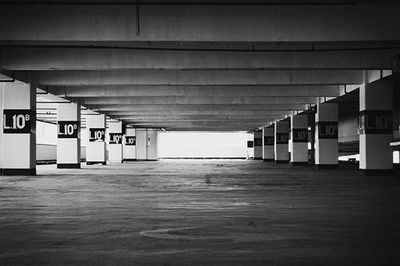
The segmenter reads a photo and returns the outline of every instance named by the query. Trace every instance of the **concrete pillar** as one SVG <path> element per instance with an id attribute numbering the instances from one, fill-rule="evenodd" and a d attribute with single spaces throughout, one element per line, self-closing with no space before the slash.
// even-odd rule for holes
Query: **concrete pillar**
<path id="1" fill-rule="evenodd" d="M 317 169 L 331 169 L 338 168 L 338 103 L 317 103 L 317 111 L 315 117 L 315 123 L 316 127 L 315 134 L 315 163 Z"/>
<path id="2" fill-rule="evenodd" d="M 275 127 L 275 141 L 274 145 L 275 161 L 277 163 L 288 163 L 289 161 L 289 152 L 288 148 L 289 134 L 289 122 L 287 121 L 276 121 L 274 125 Z"/>
<path id="3" fill-rule="evenodd" d="M 87 144 L 86 153 L 86 160 L 88 165 L 99 163 L 106 165 L 106 146 L 105 139 L 106 119 L 105 115 L 100 115 L 91 115 L 87 117 L 87 121 L 88 137 L 89 139 Z"/>
<path id="4" fill-rule="evenodd" d="M 295 165 L 308 164 L 308 115 L 294 115 L 294 113 L 291 117 L 291 131 L 290 129 L 291 138 L 290 136 L 291 141 L 289 142 L 290 148 L 290 164 Z"/>
<path id="5" fill-rule="evenodd" d="M 151 161 L 158 160 L 158 130 L 150 129 L 148 129 L 147 132 L 147 140 L 146 144 L 147 148 L 147 160 L 153 160 Z"/>
<path id="6" fill-rule="evenodd" d="M 136 129 L 136 159 L 139 160 L 158 160 L 158 132 L 157 130 L 147 129 Z"/>
<path id="7" fill-rule="evenodd" d="M 262 131 L 263 135 L 262 143 L 263 151 L 263 160 L 272 162 L 275 160 L 274 149 L 274 127 L 272 126 L 268 126 L 270 127 L 264 127 Z"/>
<path id="8" fill-rule="evenodd" d="M 109 125 L 109 131 L 108 129 L 109 135 L 108 156 L 108 160 L 111 162 L 115 162 L 122 163 L 123 161 L 123 149 L 122 145 L 123 135 L 123 125 L 121 121 L 117 122 L 110 122 Z"/>
<path id="9" fill-rule="evenodd" d="M 123 144 L 123 161 L 132 161 L 136 160 L 136 130 L 133 128 L 126 128 L 125 136 Z"/>
<path id="10" fill-rule="evenodd" d="M 254 138 L 253 134 L 249 133 L 247 135 L 247 159 L 251 159 L 254 158 Z"/>
<path id="11" fill-rule="evenodd" d="M 368 83 L 360 88 L 360 95 L 359 132 L 360 168 L 364 174 L 388 174 L 392 173 L 393 163 L 393 154 L 390 142 L 393 138 L 393 119 L 392 115 L 393 103 L 393 87 L 391 83 L 381 82 Z"/>
<path id="12" fill-rule="evenodd" d="M 0 83 L 0 106 L 2 115 L 0 117 L 2 128 L 0 134 L 0 171 L 2 175 L 36 175 L 36 88 L 26 83 L 16 81 L 11 83 Z"/>
<path id="13" fill-rule="evenodd" d="M 261 160 L 262 158 L 262 152 L 263 148 L 262 143 L 262 131 L 260 130 L 261 131 L 256 131 L 253 133 L 254 139 L 254 159 L 257 160 Z"/>
<path id="14" fill-rule="evenodd" d="M 58 131 L 57 148 L 57 168 L 80 168 L 81 154 L 81 127 L 80 123 L 81 119 L 81 108 L 79 104 L 73 103 L 62 103 L 58 104 L 57 113 Z"/>

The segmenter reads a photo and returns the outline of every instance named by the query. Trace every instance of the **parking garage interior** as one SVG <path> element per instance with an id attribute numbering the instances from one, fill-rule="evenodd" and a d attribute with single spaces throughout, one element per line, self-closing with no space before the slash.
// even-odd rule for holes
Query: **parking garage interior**
<path id="1" fill-rule="evenodd" d="M 0 265 L 400 265 L 400 183 L 399 179 L 400 115 L 400 33 L 396 28 L 400 6 L 396 0 L 251 0 L 184 1 L 180 0 L 83 0 L 0 0 L 0 197 Z"/>

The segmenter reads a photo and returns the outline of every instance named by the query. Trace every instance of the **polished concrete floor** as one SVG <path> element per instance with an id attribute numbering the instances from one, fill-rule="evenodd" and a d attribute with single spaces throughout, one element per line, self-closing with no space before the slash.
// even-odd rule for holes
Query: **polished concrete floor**
<path id="1" fill-rule="evenodd" d="M 280 165 L 258 161 L 233 160 L 229 161 L 168 160 L 156 162 L 136 162 L 120 165 L 92 166 L 77 170 L 56 170 L 54 165 L 38 166 L 38 177 L 0 177 L 0 265 L 396 265 L 400 265 L 400 176 L 372 177 L 361 176 L 355 170 L 315 170 L 311 167 Z"/>

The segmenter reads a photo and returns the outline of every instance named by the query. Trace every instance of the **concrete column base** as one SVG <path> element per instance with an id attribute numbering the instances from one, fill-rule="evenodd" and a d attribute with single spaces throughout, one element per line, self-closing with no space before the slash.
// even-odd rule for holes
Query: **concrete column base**
<path id="1" fill-rule="evenodd" d="M 289 163 L 289 160 L 275 160 L 275 163 Z"/>
<path id="2" fill-rule="evenodd" d="M 374 176 L 389 175 L 393 175 L 394 173 L 393 169 L 360 169 L 361 174 L 367 176 Z"/>
<path id="3" fill-rule="evenodd" d="M 57 163 L 57 168 L 64 169 L 80 169 L 81 167 L 80 163 L 59 163 L 58 165 Z"/>
<path id="4" fill-rule="evenodd" d="M 264 162 L 273 162 L 276 160 L 272 159 L 263 159 Z"/>
<path id="5" fill-rule="evenodd" d="M 339 167 L 339 165 L 337 164 L 317 164 L 315 165 L 316 169 L 338 169 Z"/>
<path id="6" fill-rule="evenodd" d="M 91 165 L 98 164 L 106 165 L 106 162 L 104 161 L 100 162 L 102 161 L 96 161 L 98 162 L 94 161 L 89 161 L 91 162 L 86 162 L 87 165 Z"/>
<path id="7" fill-rule="evenodd" d="M 309 162 L 290 162 L 289 164 L 293 166 L 300 166 L 309 165 Z"/>
<path id="8" fill-rule="evenodd" d="M 0 169 L 0 175 L 8 175 L 12 176 L 21 175 L 29 175 L 31 176 L 36 175 L 36 168 L 26 169 L 11 168 L 8 168 L 4 169 Z"/>

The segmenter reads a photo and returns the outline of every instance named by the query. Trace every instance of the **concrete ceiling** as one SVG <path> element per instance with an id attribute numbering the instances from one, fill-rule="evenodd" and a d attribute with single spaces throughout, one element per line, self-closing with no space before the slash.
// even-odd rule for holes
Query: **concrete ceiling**
<path id="1" fill-rule="evenodd" d="M 2 73 L 37 85 L 41 92 L 72 100 L 86 106 L 85 115 L 93 115 L 93 111 L 103 113 L 137 127 L 163 128 L 171 130 L 251 130 L 285 117 L 293 111 L 304 111 L 317 102 L 317 97 L 338 97 L 346 86 L 356 86 L 364 82 L 364 70 L 392 69 L 392 58 L 400 53 L 400 32 L 396 28 L 400 6 L 396 1 L 343 0 L 321 1 L 280 0 L 232 1 L 159 1 L 141 0 L 139 7 L 136 1 L 60 1 L 0 1 L 0 65 Z M 44 102 L 42 94 L 38 106 L 38 118 L 55 122 L 56 105 Z"/>

